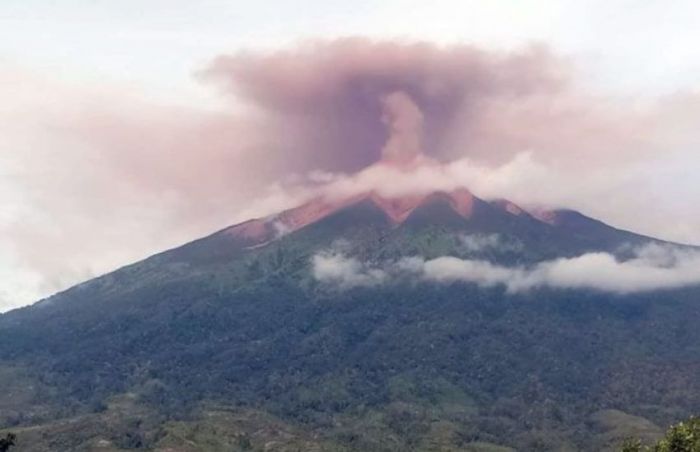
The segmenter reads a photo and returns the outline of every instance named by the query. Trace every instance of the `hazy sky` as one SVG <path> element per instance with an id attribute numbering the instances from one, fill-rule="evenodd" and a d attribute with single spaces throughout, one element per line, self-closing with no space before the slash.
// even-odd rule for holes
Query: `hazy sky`
<path id="1" fill-rule="evenodd" d="M 480 139 L 467 144 L 463 134 L 452 134 L 454 143 L 464 143 L 462 154 L 443 152 L 443 160 L 480 159 L 486 146 L 499 146 L 501 161 L 480 163 L 498 165 L 497 175 L 518 179 L 503 191 L 517 195 L 528 189 L 523 183 L 553 183 L 563 195 L 550 201 L 564 203 L 616 225 L 673 240 L 700 243 L 700 163 L 698 122 L 700 81 L 700 3 L 693 1 L 366 1 L 310 1 L 60 0 L 2 0 L 0 10 L 0 311 L 20 306 L 85 279 L 220 228 L 260 210 L 250 200 L 274 198 L 286 178 L 310 171 L 348 171 L 367 161 L 329 152 L 320 157 L 310 151 L 298 158 L 299 148 L 344 136 L 345 129 L 332 136 L 308 135 L 319 123 L 300 121 L 302 109 L 326 106 L 317 92 L 293 101 L 275 94 L 278 85 L 309 89 L 289 71 L 290 82 L 275 79 L 278 63 L 289 69 L 297 58 L 274 53 L 306 42 L 356 36 L 402 44 L 420 41 L 435 44 L 435 49 L 405 51 L 413 72 L 427 61 L 437 61 L 445 70 L 428 75 L 449 81 L 451 45 L 473 45 L 482 53 L 457 50 L 465 65 L 496 76 L 507 69 L 510 78 L 492 86 L 498 97 L 485 99 L 479 123 L 463 127 Z M 315 46 L 302 51 L 297 63 L 303 71 L 328 70 L 329 76 L 307 77 L 314 86 L 347 73 L 357 75 L 379 68 L 394 77 L 403 76 L 382 62 L 388 53 L 367 41 L 344 70 L 316 62 Z M 520 98 L 509 89 L 521 69 L 537 93 Z M 529 124 L 527 134 L 512 124 L 530 117 L 552 122 L 553 133 Z M 332 44 L 319 46 L 326 59 L 355 52 Z M 566 89 L 560 90 L 547 71 L 565 72 Z M 533 197 L 521 196 L 521 201 L 548 201 L 541 187 L 533 187 Z M 515 150 L 512 137 L 527 137 L 527 148 Z M 511 61 L 492 63 L 510 52 L 515 52 Z M 337 117 L 354 122 L 351 111 Z M 506 104 L 505 95 L 518 97 Z M 238 92 L 229 82 L 243 86 Z"/>

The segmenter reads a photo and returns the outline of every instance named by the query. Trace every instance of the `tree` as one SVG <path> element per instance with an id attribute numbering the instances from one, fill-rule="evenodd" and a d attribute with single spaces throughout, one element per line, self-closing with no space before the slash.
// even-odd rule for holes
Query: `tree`
<path id="1" fill-rule="evenodd" d="M 5 438 L 0 438 L 0 452 L 7 452 L 10 448 L 16 444 L 16 435 L 12 434 L 13 433 L 8 433 Z"/>
<path id="2" fill-rule="evenodd" d="M 620 452 L 641 452 L 645 450 L 645 449 L 642 445 L 641 441 L 637 439 L 626 439 L 623 443 Z"/>
<path id="3" fill-rule="evenodd" d="M 688 420 L 671 426 L 662 439 L 652 446 L 643 446 L 639 440 L 628 440 L 622 445 L 621 452 L 700 452 L 700 418 L 692 417 Z"/>

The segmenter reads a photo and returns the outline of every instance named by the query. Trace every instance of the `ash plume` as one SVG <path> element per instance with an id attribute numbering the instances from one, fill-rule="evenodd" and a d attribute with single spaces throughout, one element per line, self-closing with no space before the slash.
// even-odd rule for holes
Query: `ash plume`
<path id="1" fill-rule="evenodd" d="M 397 91 L 382 97 L 381 101 L 384 111 L 382 118 L 383 123 L 387 126 L 389 137 L 381 152 L 383 160 L 400 162 L 413 160 L 422 153 L 423 115 L 419 108 L 407 94 Z"/>
<path id="2" fill-rule="evenodd" d="M 508 99 L 512 102 L 538 95 L 556 95 L 569 83 L 561 61 L 542 47 L 532 47 L 516 53 L 495 53 L 464 45 L 442 47 L 433 44 L 348 38 L 331 41 L 319 41 L 267 54 L 242 53 L 218 57 L 201 75 L 203 79 L 215 82 L 239 102 L 243 101 L 252 111 L 265 117 L 272 132 L 286 131 L 288 150 L 298 161 L 306 163 L 311 159 L 324 169 L 353 172 L 376 161 L 383 155 L 395 153 L 400 142 L 408 148 L 402 152 L 410 154 L 420 150 L 435 158 L 450 159 L 456 151 L 449 146 L 455 121 L 477 119 L 481 109 L 489 104 L 489 99 Z"/>

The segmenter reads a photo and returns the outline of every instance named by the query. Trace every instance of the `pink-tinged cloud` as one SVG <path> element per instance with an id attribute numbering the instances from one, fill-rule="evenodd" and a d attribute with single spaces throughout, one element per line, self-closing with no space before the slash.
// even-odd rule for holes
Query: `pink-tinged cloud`
<path id="1" fill-rule="evenodd" d="M 533 47 L 519 53 L 493 53 L 469 46 L 442 47 L 426 43 L 378 42 L 360 38 L 351 38 L 325 42 L 311 42 L 294 49 L 265 54 L 244 53 L 218 57 L 202 75 L 203 79 L 217 81 L 228 93 L 270 119 L 299 129 L 290 139 L 303 139 L 296 147 L 297 158 L 304 160 L 314 154 L 315 161 L 324 168 L 349 171 L 357 170 L 377 160 L 391 133 L 379 119 L 386 116 L 386 106 L 405 108 L 410 103 L 416 105 L 421 114 L 423 151 L 430 155 L 446 157 L 445 141 L 454 127 L 464 127 L 455 122 L 459 119 L 478 118 L 483 104 L 490 98 L 509 99 L 515 102 L 538 95 L 557 96 L 567 85 L 566 64 L 542 47 Z M 393 97 L 392 103 L 387 104 L 388 95 Z"/>
<path id="2" fill-rule="evenodd" d="M 400 91 L 396 91 L 381 97 L 383 111 L 382 120 L 386 127 L 388 136 L 386 142 L 381 151 L 382 160 L 398 162 L 411 162 L 423 153 L 423 127 L 424 117 L 420 109 L 408 95 Z"/>

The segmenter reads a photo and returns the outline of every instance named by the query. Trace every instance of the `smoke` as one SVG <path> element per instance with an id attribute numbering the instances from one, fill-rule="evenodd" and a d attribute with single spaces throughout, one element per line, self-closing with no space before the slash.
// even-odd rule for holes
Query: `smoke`
<path id="1" fill-rule="evenodd" d="M 432 259 L 424 259 L 420 257 L 410 257 L 395 261 L 372 265 L 363 263 L 354 258 L 335 253 L 330 260 L 316 259 L 323 254 L 315 256 L 312 263 L 313 274 L 319 281 L 336 284 L 343 289 L 358 286 L 370 286 L 410 275 L 428 282 L 447 284 L 457 282 L 473 283 L 483 287 L 503 286 L 509 293 L 518 293 L 544 287 L 556 289 L 588 289 L 619 294 L 626 294 L 676 288 L 700 284 L 700 252 L 683 250 L 674 247 L 651 244 L 632 250 L 632 257 L 626 260 L 620 260 L 610 253 L 589 253 L 571 258 L 563 258 L 541 262 L 531 267 L 506 267 L 482 260 L 462 259 L 451 256 L 444 256 Z M 326 265 L 335 269 L 335 273 L 322 270 Z M 372 278 L 367 275 L 381 275 L 381 278 Z"/>
<path id="2" fill-rule="evenodd" d="M 382 150 L 382 159 L 386 161 L 404 162 L 413 160 L 422 153 L 423 114 L 407 94 L 400 92 L 394 92 L 381 99 L 384 112 L 381 120 L 387 125 L 389 137 Z"/>
<path id="3" fill-rule="evenodd" d="M 270 134 L 284 133 L 288 152 L 294 154 L 298 170 L 308 169 L 308 162 L 313 161 L 315 169 L 354 172 L 378 160 L 381 156 L 412 155 L 422 151 L 436 159 L 449 159 L 467 150 L 450 148 L 449 141 L 455 139 L 450 132 L 458 121 L 474 122 L 479 117 L 482 107 L 490 104 L 489 98 L 520 104 L 534 97 L 559 97 L 568 83 L 564 61 L 556 57 L 543 47 L 533 47 L 514 53 L 489 52 L 467 45 L 439 46 L 428 43 L 408 43 L 396 41 L 374 41 L 359 37 L 328 41 L 309 42 L 294 48 L 261 54 L 243 53 L 218 57 L 200 76 L 219 85 L 249 114 L 264 118 Z M 460 148 L 469 144 L 461 141 Z"/>

